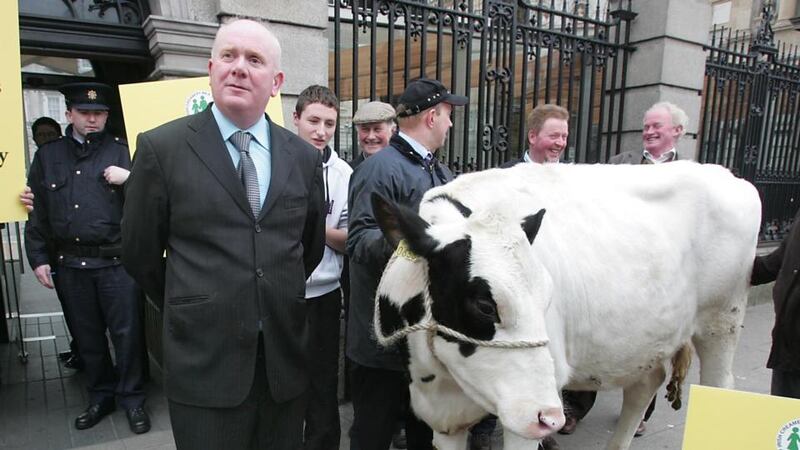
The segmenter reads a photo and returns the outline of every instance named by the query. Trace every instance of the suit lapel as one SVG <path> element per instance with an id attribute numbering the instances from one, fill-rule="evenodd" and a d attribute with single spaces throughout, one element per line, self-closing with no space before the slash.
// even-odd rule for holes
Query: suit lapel
<path id="1" fill-rule="evenodd" d="M 189 123 L 189 128 L 196 132 L 189 135 L 187 142 L 192 149 L 208 168 L 218 181 L 231 196 L 239 207 L 247 214 L 253 216 L 247 200 L 243 185 L 238 178 L 227 148 L 222 138 L 217 124 L 211 112 L 211 108 L 207 108 L 204 112 L 195 116 Z"/>
<path id="2" fill-rule="evenodd" d="M 269 120 L 270 130 L 271 172 L 269 190 L 259 216 L 259 220 L 274 207 L 281 195 L 288 181 L 294 166 L 294 160 L 295 156 L 290 150 L 290 145 L 285 130 L 277 126 Z"/>

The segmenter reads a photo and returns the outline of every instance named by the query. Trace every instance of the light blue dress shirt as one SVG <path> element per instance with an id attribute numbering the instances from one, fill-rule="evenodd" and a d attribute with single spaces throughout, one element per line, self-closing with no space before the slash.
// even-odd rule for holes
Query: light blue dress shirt
<path id="1" fill-rule="evenodd" d="M 251 141 L 249 150 L 255 166 L 258 177 L 259 187 L 259 197 L 262 207 L 268 191 L 271 175 L 271 157 L 269 124 L 263 114 L 257 122 L 249 128 L 240 131 L 248 132 L 254 137 Z M 234 133 L 240 129 L 224 116 L 214 103 L 212 104 L 211 109 L 229 153 L 233 163 L 234 168 L 238 167 L 241 156 L 238 150 L 229 139 Z"/>
<path id="2" fill-rule="evenodd" d="M 408 135 L 399 130 L 398 135 L 409 143 L 412 148 L 426 161 L 427 156 L 433 154 L 429 150 L 420 143 Z"/>

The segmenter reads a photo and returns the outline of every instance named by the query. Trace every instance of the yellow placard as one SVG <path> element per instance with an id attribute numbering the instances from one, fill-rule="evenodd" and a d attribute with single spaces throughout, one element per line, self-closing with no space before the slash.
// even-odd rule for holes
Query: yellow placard
<path id="1" fill-rule="evenodd" d="M 800 449 L 800 400 L 696 385 L 691 385 L 686 426 L 682 450 L 793 450 Z"/>
<path id="2" fill-rule="evenodd" d="M 27 219 L 27 214 L 19 200 L 19 193 L 23 190 L 26 183 L 25 172 L 25 151 L 21 72 L 17 1 L 12 1 L 0 2 L 0 42 L 4 42 L 0 49 L 0 61 L 4 61 L 0 69 L 0 137 L 0 193 L 0 222 L 22 221 Z"/>
<path id="3" fill-rule="evenodd" d="M 119 89 L 131 155 L 135 152 L 135 141 L 138 134 L 156 127 L 169 121 L 204 110 L 212 101 L 208 77 L 190 78 L 120 85 Z M 266 111 L 273 122 L 281 126 L 284 124 L 280 93 L 268 103 Z"/>

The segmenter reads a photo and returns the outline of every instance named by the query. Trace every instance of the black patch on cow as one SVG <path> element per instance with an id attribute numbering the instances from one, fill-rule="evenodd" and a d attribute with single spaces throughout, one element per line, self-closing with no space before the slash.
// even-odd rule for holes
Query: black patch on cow
<path id="1" fill-rule="evenodd" d="M 496 304 L 487 281 L 480 277 L 469 278 L 469 270 L 471 255 L 471 239 L 465 238 L 451 243 L 440 250 L 432 253 L 428 256 L 430 285 L 429 290 L 433 301 L 432 310 L 434 318 L 440 323 L 469 337 L 480 340 L 492 340 L 495 333 L 495 324 L 500 322 Z M 475 345 L 459 342 L 459 350 L 464 357 L 472 355 L 476 349 Z M 444 338 L 451 342 L 458 340 L 448 337 Z"/>
<path id="2" fill-rule="evenodd" d="M 472 210 L 459 201 L 453 198 L 446 194 L 440 194 L 435 196 L 428 200 L 428 202 L 432 202 L 436 200 L 441 199 L 445 200 L 452 204 L 462 215 L 463 217 L 467 218 L 471 216 Z"/>
<path id="3" fill-rule="evenodd" d="M 374 216 L 385 238 L 393 248 L 396 248 L 400 241 L 405 239 L 413 253 L 425 257 L 439 244 L 426 232 L 429 224 L 410 208 L 389 202 L 377 193 L 371 193 L 371 200 Z"/>
<path id="4" fill-rule="evenodd" d="M 546 211 L 545 209 L 540 209 L 536 214 L 530 215 L 524 218 L 521 225 L 525 233 L 529 243 L 532 243 L 540 228 L 542 221 L 544 215 Z"/>
<path id="5" fill-rule="evenodd" d="M 403 322 L 398 310 L 391 302 L 389 298 L 385 295 L 379 295 L 379 310 L 381 322 L 381 331 L 384 336 L 388 336 L 403 327 Z"/>
<path id="6" fill-rule="evenodd" d="M 433 381 L 435 378 L 435 374 L 433 374 L 420 378 L 421 382 L 426 383 Z"/>
<path id="7" fill-rule="evenodd" d="M 401 306 L 401 314 L 408 324 L 409 325 L 413 325 L 421 321 L 424 315 L 424 299 L 422 294 L 418 294 Z"/>

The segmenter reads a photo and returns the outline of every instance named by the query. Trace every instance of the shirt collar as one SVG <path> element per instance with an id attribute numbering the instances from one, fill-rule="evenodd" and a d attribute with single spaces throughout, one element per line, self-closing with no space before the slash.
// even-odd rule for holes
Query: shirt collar
<path id="1" fill-rule="evenodd" d="M 643 150 L 643 157 L 651 162 L 655 164 L 672 161 L 677 159 L 677 153 L 674 147 L 666 152 L 662 153 L 660 157 L 656 159 L 647 149 Z"/>
<path id="2" fill-rule="evenodd" d="M 525 149 L 523 152 L 523 161 L 529 163 L 534 163 L 536 162 L 532 160 L 529 153 L 528 149 Z M 558 163 L 558 161 L 554 162 L 557 163 Z"/>
<path id="3" fill-rule="evenodd" d="M 250 133 L 259 144 L 269 151 L 269 126 L 265 115 L 261 115 L 258 121 L 249 128 L 242 130 Z M 217 123 L 223 139 L 226 143 L 231 136 L 240 129 L 232 122 L 217 108 L 216 104 L 212 103 L 211 110 Z"/>
<path id="4" fill-rule="evenodd" d="M 430 151 L 417 141 L 408 135 L 399 130 L 398 135 L 406 141 L 414 150 L 417 153 L 425 160 L 429 154 L 432 156 L 432 154 Z"/>

